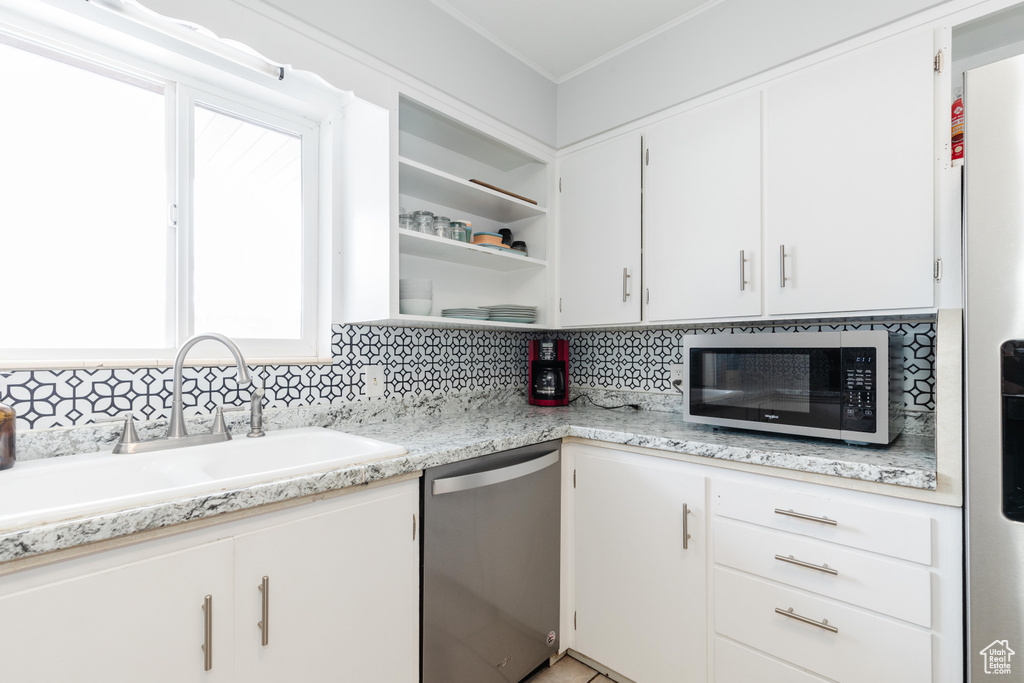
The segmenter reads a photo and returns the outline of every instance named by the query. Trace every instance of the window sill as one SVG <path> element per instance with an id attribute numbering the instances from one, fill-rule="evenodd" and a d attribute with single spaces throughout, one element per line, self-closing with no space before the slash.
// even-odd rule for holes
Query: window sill
<path id="1" fill-rule="evenodd" d="M 164 368 L 173 366 L 174 359 L 137 358 L 129 359 L 74 361 L 68 360 L 0 360 L 0 372 L 7 370 L 50 370 L 73 369 L 113 369 L 151 367 Z M 268 365 L 329 365 L 333 363 L 333 358 L 329 356 L 324 358 L 310 357 L 254 357 L 245 359 L 247 366 Z M 189 358 L 184 365 L 188 367 L 203 366 L 219 366 L 234 365 L 234 360 L 226 356 L 221 358 Z"/>

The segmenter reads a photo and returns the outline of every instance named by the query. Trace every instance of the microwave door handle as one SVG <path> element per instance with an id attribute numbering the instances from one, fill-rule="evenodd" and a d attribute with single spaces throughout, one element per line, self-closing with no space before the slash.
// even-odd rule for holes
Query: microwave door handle
<path id="1" fill-rule="evenodd" d="M 505 482 L 523 477 L 546 468 L 558 462 L 559 458 L 559 451 L 553 451 L 528 461 L 507 467 L 471 474 L 434 480 L 432 484 L 432 495 L 438 495 L 460 492 Z"/>

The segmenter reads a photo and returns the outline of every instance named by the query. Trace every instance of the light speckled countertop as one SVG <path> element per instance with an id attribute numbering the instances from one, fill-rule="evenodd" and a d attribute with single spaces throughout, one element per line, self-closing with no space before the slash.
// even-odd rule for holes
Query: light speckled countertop
<path id="1" fill-rule="evenodd" d="M 19 529 L 0 529 L 0 562 L 41 554 L 314 494 L 370 483 L 444 464 L 548 440 L 572 437 L 653 449 L 667 456 L 681 454 L 733 461 L 927 490 L 937 487 L 934 437 L 903 434 L 889 448 L 859 447 L 824 440 L 776 436 L 710 428 L 684 422 L 680 413 L 602 409 L 593 407 L 537 408 L 525 405 L 521 396 L 512 394 L 479 400 L 467 396 L 453 406 L 426 399 L 405 408 L 378 404 L 361 409 L 333 406 L 267 412 L 270 428 L 322 426 L 406 446 L 408 454 L 334 470 L 178 500 L 166 501 Z M 51 454 L 63 450 L 57 443 L 73 443 L 74 451 L 110 449 L 117 431 L 105 426 L 34 434 L 24 440 L 28 450 Z M 231 431 L 241 431 L 241 418 L 235 417 Z"/>

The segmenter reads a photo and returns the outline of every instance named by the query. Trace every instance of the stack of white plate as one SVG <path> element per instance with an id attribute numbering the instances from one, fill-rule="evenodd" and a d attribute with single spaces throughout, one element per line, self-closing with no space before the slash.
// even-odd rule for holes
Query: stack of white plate
<path id="1" fill-rule="evenodd" d="M 481 307 L 487 310 L 489 314 L 488 319 L 493 321 L 525 323 L 535 323 L 537 315 L 537 307 L 512 304 L 504 304 Z"/>
<path id="2" fill-rule="evenodd" d="M 430 315 L 432 307 L 432 281 L 425 279 L 400 279 L 399 286 L 400 293 L 399 300 L 399 312 L 403 314 L 420 315 Z"/>
<path id="3" fill-rule="evenodd" d="M 442 317 L 481 320 L 487 320 L 489 317 L 489 312 L 481 308 L 452 308 L 452 309 L 442 309 Z"/>

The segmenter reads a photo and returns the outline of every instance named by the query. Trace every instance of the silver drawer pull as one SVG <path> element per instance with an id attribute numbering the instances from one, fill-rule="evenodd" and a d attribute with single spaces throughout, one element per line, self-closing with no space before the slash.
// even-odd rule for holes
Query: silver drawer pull
<path id="1" fill-rule="evenodd" d="M 784 610 L 780 608 L 775 608 L 776 613 L 801 622 L 807 624 L 814 626 L 833 633 L 838 633 L 838 628 L 828 624 L 827 618 L 819 622 L 804 616 L 795 613 L 793 609 Z"/>
<path id="2" fill-rule="evenodd" d="M 838 571 L 830 567 L 826 564 L 821 565 L 817 565 L 796 559 L 792 555 L 784 556 L 776 554 L 775 559 L 780 561 L 832 575 L 838 575 Z"/>
<path id="3" fill-rule="evenodd" d="M 262 632 L 261 637 L 261 646 L 269 646 L 269 576 L 263 576 L 262 581 L 258 588 L 261 592 L 261 613 L 262 619 L 258 622 L 258 626 Z"/>
<path id="4" fill-rule="evenodd" d="M 211 671 L 213 666 L 213 650 L 212 646 L 213 634 L 213 618 L 212 595 L 205 595 L 203 606 L 204 616 L 204 643 L 202 647 L 204 654 L 204 671 Z"/>
<path id="5" fill-rule="evenodd" d="M 690 511 L 687 504 L 685 502 L 682 506 L 682 538 L 683 536 L 682 544 L 683 550 L 688 550 L 688 542 L 691 537 L 688 531 L 688 518 Z"/>
<path id="6" fill-rule="evenodd" d="M 777 514 L 793 517 L 799 519 L 816 522 L 832 526 L 837 526 L 837 521 L 824 517 L 818 517 L 796 512 L 791 509 L 787 510 L 783 510 L 777 508 L 773 511 Z"/>

